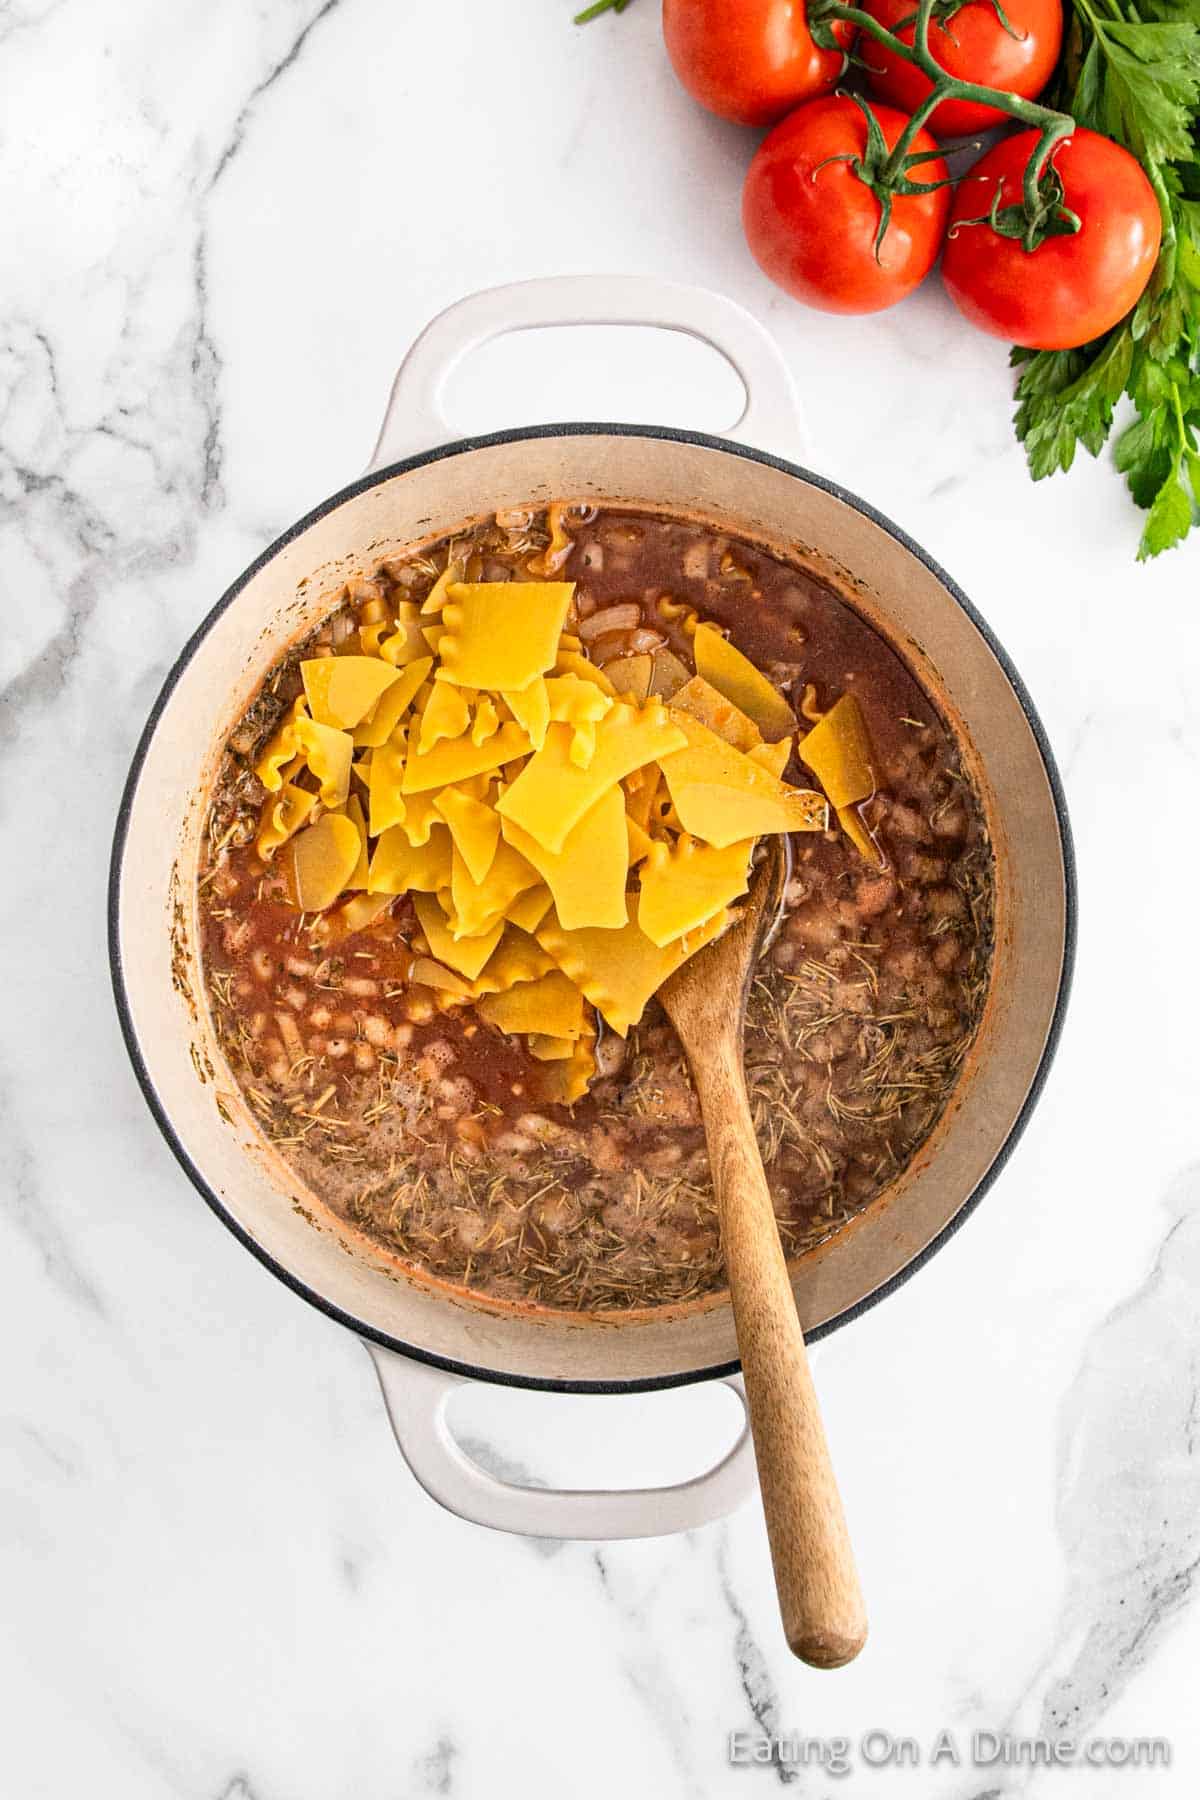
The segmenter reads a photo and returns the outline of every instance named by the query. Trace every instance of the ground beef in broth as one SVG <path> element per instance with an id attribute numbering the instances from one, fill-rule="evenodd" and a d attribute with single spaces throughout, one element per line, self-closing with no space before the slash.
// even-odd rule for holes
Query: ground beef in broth
<path id="1" fill-rule="evenodd" d="M 702 1128 L 688 1075 L 671 1029 L 654 1001 L 626 1041 L 601 1028 L 591 1090 L 570 1108 L 539 1103 L 542 1069 L 523 1045 L 406 977 L 420 936 L 409 898 L 395 897 L 372 923 L 335 941 L 282 901 L 278 881 L 252 848 L 263 791 L 250 765 L 300 685 L 297 664 L 319 641 L 330 647 L 399 598 L 422 599 L 450 555 L 468 557 L 472 580 L 551 575 L 576 582 L 576 630 L 595 663 L 669 647 L 689 668 L 696 617 L 718 623 L 802 714 L 852 692 L 861 704 L 879 766 L 879 792 L 860 809 L 887 858 L 883 869 L 868 865 L 840 829 L 794 836 L 783 927 L 761 963 L 748 1004 L 747 1083 L 783 1242 L 793 1258 L 822 1241 L 880 1194 L 912 1158 L 943 1110 L 981 1015 L 990 958 L 992 863 L 979 805 L 947 725 L 901 659 L 846 601 L 801 567 L 696 522 L 647 514 L 575 509 L 552 536 L 544 513 L 509 513 L 352 583 L 323 628 L 274 669 L 230 741 L 211 805 L 200 898 L 210 1007 L 232 1072 L 269 1139 L 322 1204 L 416 1272 L 502 1301 L 590 1311 L 681 1303 L 721 1289 L 724 1278 Z M 795 759 L 787 778 L 812 785 Z"/>

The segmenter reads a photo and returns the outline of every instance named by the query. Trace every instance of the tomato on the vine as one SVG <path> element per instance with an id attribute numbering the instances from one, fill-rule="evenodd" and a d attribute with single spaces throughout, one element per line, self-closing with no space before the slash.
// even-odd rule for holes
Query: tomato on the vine
<path id="1" fill-rule="evenodd" d="M 927 42 L 934 60 L 956 79 L 1032 99 L 1047 85 L 1057 62 L 1063 35 L 1063 12 L 1060 0 L 935 0 Z M 855 54 L 863 61 L 870 92 L 910 114 L 929 96 L 933 83 L 919 68 L 886 49 L 864 30 L 860 34 Z M 969 135 L 1002 123 L 1006 115 L 994 107 L 974 100 L 948 99 L 941 102 L 927 123 L 936 136 L 945 139 Z M 866 11 L 904 43 L 912 45 L 915 35 L 915 7 L 910 0 L 861 0 Z"/>
<path id="2" fill-rule="evenodd" d="M 839 96 L 815 100 L 797 109 L 767 136 L 750 165 L 743 193 L 743 227 L 751 251 L 766 274 L 788 292 L 816 309 L 856 314 L 879 311 L 899 301 L 925 278 L 939 253 L 950 205 L 950 189 L 892 196 L 889 221 L 877 245 L 885 206 L 857 169 L 868 151 L 868 126 L 863 110 L 852 98 Z M 947 171 L 932 137 L 921 130 L 911 148 L 931 156 L 909 171 L 913 179 L 930 183 L 945 180 Z M 872 109 L 889 152 L 909 122 L 905 114 L 880 105 Z"/>
<path id="3" fill-rule="evenodd" d="M 663 0 L 663 33 L 668 56 L 682 85 L 699 103 L 722 118 L 749 125 L 769 125 L 802 101 L 830 91 L 842 73 L 844 56 L 816 45 L 808 26 L 806 0 Z M 839 21 L 831 28 L 839 41 L 849 47 L 854 27 Z"/>
<path id="4" fill-rule="evenodd" d="M 1021 240 L 1019 214 L 1026 167 L 1039 139 L 1033 130 L 1005 139 L 976 164 L 957 188 L 943 259 L 943 281 L 955 305 L 976 326 L 1011 343 L 1031 349 L 1063 350 L 1089 343 L 1116 325 L 1138 301 L 1152 274 L 1161 244 L 1161 216 L 1153 189 L 1139 162 L 1119 144 L 1080 127 L 1053 148 L 1049 160 L 1050 179 L 1056 182 L 1050 232 L 1031 250 Z M 988 220 L 994 209 L 1012 209 L 1009 226 L 1017 235 L 1001 235 Z M 1079 219 L 1079 230 L 1071 231 L 1063 209 Z"/>

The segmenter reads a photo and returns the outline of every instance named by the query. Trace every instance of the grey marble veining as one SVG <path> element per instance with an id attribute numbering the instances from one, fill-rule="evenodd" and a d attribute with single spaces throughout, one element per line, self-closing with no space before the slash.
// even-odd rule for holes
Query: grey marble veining
<path id="1" fill-rule="evenodd" d="M 740 247 L 736 200 L 751 138 L 696 113 L 664 70 L 653 0 L 577 32 L 560 0 L 510 7 L 281 0 L 11 0 L 0 6 L 0 865 L 0 1317 L 5 1341 L 0 1391 L 1 1791 L 47 1800 L 397 1800 L 397 1796 L 732 1796 L 782 1787 L 804 1798 L 994 1800 L 1085 1791 L 1088 1800 L 1192 1793 L 1198 1778 L 1197 1202 L 1195 972 L 1180 950 L 1197 862 L 1189 820 L 1199 717 L 1195 550 L 1135 569 L 1136 522 L 1102 463 L 1033 487 L 1010 436 L 1003 350 L 964 329 L 932 286 L 894 313 L 852 322 L 802 312 L 765 285 Z M 137 733 L 175 654 L 217 596 L 277 531 L 363 467 L 401 351 L 440 305 L 489 282 L 587 268 L 649 270 L 725 289 L 765 319 L 793 364 L 822 467 L 903 523 L 968 589 L 1023 670 L 1064 760 L 1084 894 L 1077 992 L 1062 1052 L 1033 1126 L 979 1214 L 915 1281 L 822 1349 L 818 1370 L 873 1614 L 872 1643 L 857 1666 L 822 1679 L 786 1655 L 755 1509 L 687 1538 L 600 1547 L 491 1538 L 437 1512 L 400 1464 L 362 1350 L 267 1277 L 203 1209 L 159 1140 L 125 1062 L 109 995 L 102 908 L 112 818 Z M 730 1730 L 858 1739 L 872 1725 L 930 1744 L 939 1728 L 1170 1737 L 1169 1771 L 954 1768 L 730 1768 Z M 533 1398 L 525 1421 L 472 1427 L 481 1458 L 550 1479 Z M 640 364 L 629 403 L 669 414 L 672 398 Z"/>
<path id="2" fill-rule="evenodd" d="M 1093 1724 L 1133 1678 L 1162 1651 L 1191 1598 L 1200 1562 L 1200 1329 L 1196 1305 L 1200 1282 L 1200 1167 L 1182 1171 L 1167 1194 L 1168 1227 L 1150 1271 L 1089 1335 L 1080 1367 L 1063 1400 L 1058 1467 L 1057 1516 L 1067 1576 L 1062 1617 L 1050 1658 L 1042 1705 L 1042 1729 L 1077 1734 Z"/>

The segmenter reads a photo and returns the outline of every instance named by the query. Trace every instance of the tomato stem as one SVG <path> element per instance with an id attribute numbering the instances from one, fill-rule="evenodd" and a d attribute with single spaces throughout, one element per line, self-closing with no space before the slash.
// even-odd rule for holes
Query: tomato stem
<path id="1" fill-rule="evenodd" d="M 609 11 L 619 14 L 625 10 L 630 0 L 594 0 L 594 3 L 588 6 L 574 17 L 573 23 L 577 25 L 585 24 Z"/>
<path id="2" fill-rule="evenodd" d="M 1075 130 L 1074 118 L 1021 96 L 955 78 L 934 57 L 929 47 L 930 23 L 939 0 L 920 0 L 914 18 L 914 41 L 910 46 L 861 7 L 838 0 L 809 0 L 809 22 L 818 43 L 830 36 L 830 21 L 838 20 L 853 24 L 895 56 L 921 70 L 932 84 L 930 93 L 913 112 L 883 165 L 874 170 L 869 183 L 878 196 L 905 192 L 914 140 L 944 100 L 965 101 L 985 105 L 1039 131 L 1038 142 L 1030 157 L 1023 178 L 1023 227 L 1019 233 L 1027 251 L 1036 248 L 1045 234 L 1047 218 L 1053 216 L 1058 230 L 1079 230 L 1078 219 L 1045 193 L 1044 177 L 1055 145 Z"/>

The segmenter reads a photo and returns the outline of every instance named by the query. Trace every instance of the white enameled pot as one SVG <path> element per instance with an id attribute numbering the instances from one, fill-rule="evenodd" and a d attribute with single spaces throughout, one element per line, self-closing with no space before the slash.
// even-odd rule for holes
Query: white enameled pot
<path id="1" fill-rule="evenodd" d="M 192 1183 L 242 1242 L 295 1291 L 361 1335 L 374 1357 L 397 1439 L 418 1480 L 444 1507 L 490 1527 L 556 1537 L 631 1537 L 687 1529 L 730 1511 L 754 1485 L 752 1454 L 745 1429 L 725 1459 L 690 1482 L 662 1489 L 594 1492 L 520 1488 L 487 1473 L 460 1449 L 446 1420 L 449 1397 L 467 1380 L 587 1393 L 632 1392 L 706 1379 L 737 1380 L 732 1314 L 723 1296 L 625 1320 L 519 1312 L 415 1279 L 321 1208 L 258 1134 L 224 1063 L 205 1006 L 197 949 L 195 882 L 207 792 L 224 742 L 268 665 L 325 613 L 348 575 L 495 510 L 562 497 L 693 514 L 808 560 L 895 645 L 956 729 L 986 809 L 997 857 L 997 939 L 990 997 L 978 1037 L 950 1106 L 911 1166 L 866 1212 L 796 1266 L 794 1288 L 805 1332 L 817 1338 L 884 1294 L 943 1242 L 994 1176 L 1035 1101 L 1056 1039 L 1070 975 L 1074 906 L 1069 830 L 1052 758 L 1022 682 L 964 596 L 915 543 L 861 501 L 777 454 L 794 451 L 801 436 L 789 375 L 771 339 L 744 309 L 716 295 L 643 277 L 567 277 L 490 290 L 453 305 L 426 329 L 401 365 L 369 472 L 290 528 L 223 595 L 179 655 L 139 742 L 118 821 L 109 894 L 114 989 L 128 1048 L 151 1110 Z M 472 349 L 509 330 L 583 323 L 652 325 L 693 335 L 722 352 L 747 392 L 743 417 L 725 439 L 663 428 L 578 423 L 512 430 L 447 444 L 438 401 L 448 372 Z"/>

